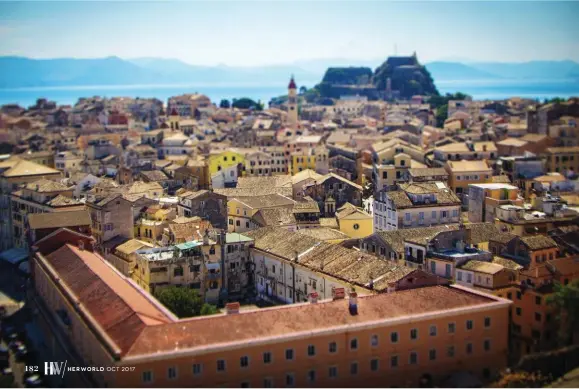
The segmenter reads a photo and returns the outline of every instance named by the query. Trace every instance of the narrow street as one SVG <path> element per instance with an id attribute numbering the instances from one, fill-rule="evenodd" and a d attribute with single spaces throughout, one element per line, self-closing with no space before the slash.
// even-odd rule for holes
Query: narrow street
<path id="1" fill-rule="evenodd" d="M 25 291 L 22 287 L 25 283 L 25 278 L 12 267 L 5 263 L 0 262 L 0 305 L 6 309 L 6 315 L 2 320 L 2 338 L 1 342 L 2 346 L 8 348 L 8 345 L 5 339 L 4 328 L 11 327 L 18 333 L 23 334 L 22 339 L 28 350 L 28 355 L 25 360 L 17 360 L 14 352 L 10 349 L 9 366 L 12 370 L 14 377 L 12 387 L 24 387 L 23 380 L 26 366 L 38 365 L 36 361 L 38 357 L 33 348 L 29 332 L 31 317 L 30 313 L 25 304 Z M 8 377 L 3 377 L 3 383 L 7 384 Z"/>

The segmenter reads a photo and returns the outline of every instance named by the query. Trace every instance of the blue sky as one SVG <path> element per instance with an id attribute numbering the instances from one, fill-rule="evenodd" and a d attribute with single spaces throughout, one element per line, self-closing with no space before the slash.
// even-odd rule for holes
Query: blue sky
<path id="1" fill-rule="evenodd" d="M 86 1 L 64 2 L 0 2 L 0 55 L 16 55 L 37 58 L 73 57 L 92 58 L 116 55 L 123 58 L 146 57 L 177 58 L 192 64 L 212 65 L 221 64 L 244 66 L 288 63 L 310 59 L 342 58 L 362 60 L 381 59 L 393 54 L 395 45 L 399 54 L 409 54 L 416 50 L 421 62 L 462 58 L 478 61 L 524 61 L 542 59 L 571 59 L 579 61 L 579 2 L 537 2 L 411 1 L 403 2 L 381 1 L 234 1 L 90 2 Z"/>

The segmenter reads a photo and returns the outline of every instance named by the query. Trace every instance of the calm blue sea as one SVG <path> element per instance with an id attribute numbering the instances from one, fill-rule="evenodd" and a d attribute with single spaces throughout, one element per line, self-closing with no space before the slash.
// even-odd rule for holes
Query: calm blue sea
<path id="1" fill-rule="evenodd" d="M 142 85 L 106 86 L 43 87 L 0 89 L 0 104 L 15 103 L 25 106 L 33 105 L 37 98 L 43 97 L 61 104 L 74 104 L 81 97 L 95 96 L 153 97 L 166 101 L 169 97 L 185 93 L 192 93 L 197 92 L 205 94 L 215 102 L 225 99 L 247 97 L 267 103 L 272 98 L 286 93 L 286 83 L 275 85 L 262 86 L 256 85 Z M 458 91 L 466 93 L 477 99 L 502 99 L 515 96 L 527 98 L 537 98 L 542 100 L 546 98 L 579 96 L 579 80 L 485 80 L 437 81 L 436 85 L 441 93 L 452 93 Z M 309 82 L 305 84 L 313 86 L 314 82 Z"/>

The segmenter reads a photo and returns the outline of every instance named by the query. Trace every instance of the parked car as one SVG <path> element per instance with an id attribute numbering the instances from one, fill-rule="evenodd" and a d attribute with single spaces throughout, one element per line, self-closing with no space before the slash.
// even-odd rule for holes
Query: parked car
<path id="1" fill-rule="evenodd" d="M 15 356 L 18 361 L 22 361 L 25 360 L 29 353 L 28 354 L 28 349 L 25 344 L 20 344 L 15 351 Z"/>
<path id="2" fill-rule="evenodd" d="M 36 388 L 43 387 L 44 383 L 41 376 L 38 374 L 34 374 L 24 379 L 24 383 L 25 387 L 30 388 Z"/>
<path id="3" fill-rule="evenodd" d="M 12 378 L 14 377 L 12 368 L 10 367 L 5 367 L 1 369 L 1 375 L 4 376 L 11 376 Z"/>
<path id="4" fill-rule="evenodd" d="M 7 387 L 12 386 L 12 385 L 14 381 L 14 375 L 12 370 L 10 367 L 6 367 L 0 370 L 0 387 Z"/>

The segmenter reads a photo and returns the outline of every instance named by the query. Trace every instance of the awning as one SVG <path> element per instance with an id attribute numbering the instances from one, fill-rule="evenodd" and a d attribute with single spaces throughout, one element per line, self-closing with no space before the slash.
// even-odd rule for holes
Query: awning
<path id="1" fill-rule="evenodd" d="M 220 264 L 218 263 L 207 263 L 206 266 L 208 270 L 219 270 L 220 268 Z"/>
<path id="2" fill-rule="evenodd" d="M 12 265 L 16 265 L 20 262 L 27 259 L 29 255 L 28 249 L 23 248 L 13 248 L 0 253 L 0 259 L 8 262 L 12 264 Z"/>
<path id="3" fill-rule="evenodd" d="M 186 250 L 191 249 L 197 247 L 201 245 L 201 242 L 195 241 L 191 241 L 180 244 L 177 244 L 176 247 L 180 250 Z"/>

